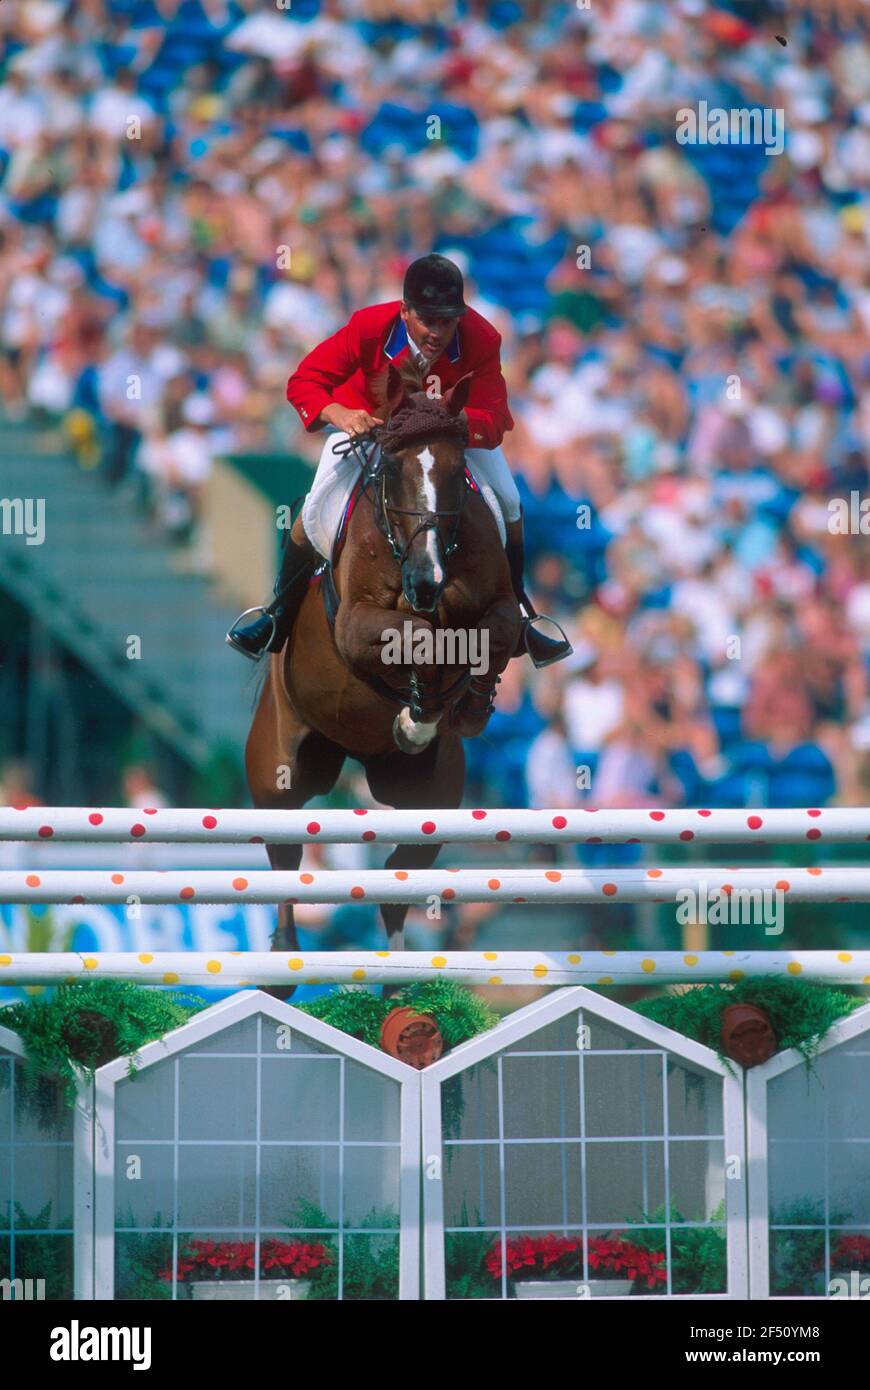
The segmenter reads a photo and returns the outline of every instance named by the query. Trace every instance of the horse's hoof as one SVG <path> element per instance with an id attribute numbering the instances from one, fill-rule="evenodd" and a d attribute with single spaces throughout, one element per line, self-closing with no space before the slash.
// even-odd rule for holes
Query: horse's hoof
<path id="1" fill-rule="evenodd" d="M 416 755 L 424 752 L 436 735 L 438 728 L 438 720 L 431 723 L 415 722 L 411 717 L 409 707 L 404 707 L 394 720 L 392 728 L 394 742 L 399 750 L 410 755 Z"/>

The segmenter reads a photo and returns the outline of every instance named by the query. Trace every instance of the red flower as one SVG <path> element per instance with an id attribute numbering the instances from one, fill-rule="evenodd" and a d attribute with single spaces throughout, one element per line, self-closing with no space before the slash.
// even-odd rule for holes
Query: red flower
<path id="1" fill-rule="evenodd" d="M 519 1272 L 580 1279 L 583 1275 L 582 1240 L 578 1237 L 558 1237 L 553 1234 L 532 1237 L 524 1236 L 508 1240 L 505 1245 L 505 1261 L 508 1277 L 516 1277 Z M 621 1238 L 591 1238 L 588 1243 L 588 1266 L 590 1271 L 619 1274 L 633 1282 L 643 1280 L 649 1288 L 666 1281 L 667 1275 L 663 1264 L 665 1252 L 650 1252 Z M 485 1256 L 485 1268 L 494 1279 L 500 1279 L 502 1274 L 502 1243 L 497 1240 Z"/>
<path id="2" fill-rule="evenodd" d="M 223 1275 L 253 1277 L 256 1267 L 256 1242 L 229 1241 L 218 1243 L 193 1239 L 182 1251 L 177 1262 L 177 1279 L 220 1279 Z M 268 1237 L 260 1246 L 260 1271 L 303 1277 L 310 1274 L 319 1267 L 332 1262 L 331 1252 L 323 1244 L 289 1243 Z M 160 1279 L 172 1281 L 172 1266 L 159 1273 Z"/>

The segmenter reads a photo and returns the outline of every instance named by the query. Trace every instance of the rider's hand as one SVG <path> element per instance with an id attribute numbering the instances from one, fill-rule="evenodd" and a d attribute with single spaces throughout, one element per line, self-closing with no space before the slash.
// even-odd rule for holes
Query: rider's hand
<path id="1" fill-rule="evenodd" d="M 352 436 L 365 434 L 375 426 L 384 423 L 381 419 L 362 409 L 351 409 L 334 402 L 321 410 L 321 417 L 330 424 Z"/>

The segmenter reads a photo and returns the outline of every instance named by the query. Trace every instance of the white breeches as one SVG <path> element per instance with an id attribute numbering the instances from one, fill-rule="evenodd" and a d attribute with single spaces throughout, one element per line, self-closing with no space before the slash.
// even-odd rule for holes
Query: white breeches
<path id="1" fill-rule="evenodd" d="M 341 518 L 359 474 L 359 465 L 351 453 L 342 458 L 334 449 L 348 438 L 345 432 L 330 430 L 325 441 L 314 479 L 302 511 L 302 521 L 306 534 L 314 547 L 324 558 L 329 558 Z M 521 512 L 519 493 L 501 447 L 494 449 L 466 449 L 466 459 L 470 470 L 495 516 L 501 538 L 504 544 L 504 526 L 519 519 Z"/>

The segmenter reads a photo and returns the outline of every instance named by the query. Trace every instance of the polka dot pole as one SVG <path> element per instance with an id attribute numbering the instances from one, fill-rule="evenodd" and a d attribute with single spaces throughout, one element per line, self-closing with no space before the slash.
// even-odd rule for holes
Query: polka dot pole
<path id="1" fill-rule="evenodd" d="M 0 840 L 185 843 L 361 843 L 380 841 L 387 844 L 437 842 L 496 843 L 514 841 L 521 843 L 758 843 L 870 842 L 870 808 L 776 809 L 532 810 L 468 809 L 431 812 L 384 810 L 282 810 L 164 809 L 0 807 Z"/>
<path id="2" fill-rule="evenodd" d="M 780 902 L 870 902 L 870 867 L 735 867 L 695 865 L 594 870 L 503 867 L 490 869 L 254 871 L 215 870 L 129 871 L 25 870 L 0 872 L 0 903 L 125 903 L 131 900 L 149 904 L 193 903 L 206 904 L 249 903 L 406 903 L 427 905 L 433 897 L 443 902 L 557 903 L 643 902 L 686 903 L 685 893 L 693 894 L 695 906 L 745 891 L 783 894 Z"/>
<path id="3" fill-rule="evenodd" d="M 460 983 L 479 985 L 627 985 L 713 981 L 732 982 L 751 977 L 801 978 L 834 984 L 870 985 L 870 951 L 642 952 L 637 951 L 497 952 L 346 952 L 118 953 L 0 954 L 0 985 L 42 985 L 77 982 L 98 978 L 155 985 L 182 985 L 226 988 L 299 984 L 396 984 L 446 978 Z"/>

